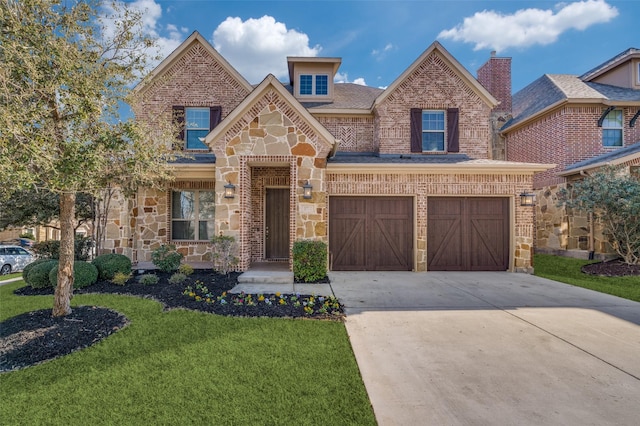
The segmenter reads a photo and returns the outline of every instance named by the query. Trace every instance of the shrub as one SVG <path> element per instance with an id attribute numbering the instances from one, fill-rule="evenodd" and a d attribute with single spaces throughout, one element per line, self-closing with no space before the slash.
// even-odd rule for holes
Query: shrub
<path id="1" fill-rule="evenodd" d="M 32 240 L 34 240 L 36 239 L 33 233 L 29 232 L 24 232 L 26 233 L 21 233 L 19 236 L 19 238 L 24 238 Z"/>
<path id="2" fill-rule="evenodd" d="M 178 270 L 181 261 L 183 257 L 183 255 L 177 251 L 175 245 L 169 244 L 167 245 L 163 245 L 156 249 L 152 251 L 151 257 L 153 264 L 159 268 L 163 272 L 172 272 Z"/>
<path id="3" fill-rule="evenodd" d="M 60 245 L 60 240 L 48 240 L 40 242 L 34 244 L 32 248 L 35 253 L 41 257 L 53 259 L 59 259 Z M 83 237 L 79 236 L 75 238 L 74 249 L 74 259 L 84 261 L 88 260 L 93 246 L 93 240 L 89 237 Z"/>
<path id="4" fill-rule="evenodd" d="M 22 272 L 22 277 L 26 284 L 30 285 L 27 278 L 29 273 L 33 267 L 39 264 L 50 261 L 53 259 L 38 259 L 24 267 L 23 271 Z"/>
<path id="5" fill-rule="evenodd" d="M 183 273 L 177 272 L 172 275 L 169 279 L 169 283 L 172 284 L 180 284 L 184 282 L 187 278 L 187 277 L 188 276 Z"/>
<path id="6" fill-rule="evenodd" d="M 293 266 L 294 278 L 300 282 L 316 282 L 324 278 L 327 274 L 327 248 L 325 243 L 321 241 L 302 240 L 294 242 L 293 251 Z"/>
<path id="7" fill-rule="evenodd" d="M 194 270 L 194 269 L 191 265 L 187 264 L 181 264 L 179 268 L 178 267 L 178 272 L 179 272 L 187 276 L 193 274 Z"/>
<path id="8" fill-rule="evenodd" d="M 234 237 L 221 235 L 212 238 L 213 247 L 212 251 L 213 259 L 213 269 L 218 272 L 225 275 L 232 271 L 239 262 L 239 260 L 235 253 L 237 249 Z"/>
<path id="9" fill-rule="evenodd" d="M 153 274 L 144 274 L 139 277 L 139 282 L 144 285 L 154 285 L 158 283 L 159 279 L 157 275 Z"/>
<path id="10" fill-rule="evenodd" d="M 113 284 L 120 285 L 125 285 L 131 277 L 132 275 L 130 274 L 126 274 L 122 272 L 116 272 L 114 276 L 111 281 Z"/>
<path id="11" fill-rule="evenodd" d="M 120 272 L 124 274 L 131 274 L 132 267 L 130 259 L 126 255 L 111 253 L 113 254 L 105 254 L 96 257 L 92 262 L 97 268 L 99 273 L 99 278 L 103 280 L 109 280 L 113 279 L 116 273 Z"/>
<path id="12" fill-rule="evenodd" d="M 58 262 L 59 261 L 50 259 L 46 261 L 33 266 L 29 272 L 26 280 L 27 284 L 34 288 L 44 288 L 53 287 L 49 279 L 49 275 L 52 270 L 57 272 Z"/>
<path id="13" fill-rule="evenodd" d="M 82 288 L 93 284 L 97 281 L 98 275 L 98 269 L 91 263 L 83 261 L 74 261 L 74 288 Z M 52 269 L 49 274 L 49 281 L 53 287 L 57 287 L 57 269 Z"/>

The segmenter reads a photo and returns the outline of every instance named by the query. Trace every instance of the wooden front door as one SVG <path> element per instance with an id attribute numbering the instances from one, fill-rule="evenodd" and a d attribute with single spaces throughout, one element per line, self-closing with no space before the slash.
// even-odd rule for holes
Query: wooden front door
<path id="1" fill-rule="evenodd" d="M 290 209 L 289 188 L 266 188 L 265 211 L 265 228 L 264 232 L 265 248 L 265 259 L 289 259 L 289 254 L 290 230 L 289 231 L 290 213 Z"/>
<path id="2" fill-rule="evenodd" d="M 331 260 L 332 270 L 413 270 L 413 203 L 411 197 L 340 197 L 330 198 L 330 236 L 329 241 Z"/>
<path id="3" fill-rule="evenodd" d="M 509 253 L 509 206 L 507 198 L 476 198 L 472 197 L 460 198 L 440 198 L 430 197 L 428 201 L 427 248 L 427 270 L 462 271 L 502 271 L 508 269 Z"/>

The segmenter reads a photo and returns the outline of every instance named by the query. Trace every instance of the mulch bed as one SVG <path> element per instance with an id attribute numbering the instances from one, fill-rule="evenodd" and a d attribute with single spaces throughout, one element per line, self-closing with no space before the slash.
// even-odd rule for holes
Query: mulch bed
<path id="1" fill-rule="evenodd" d="M 123 315 L 109 309 L 92 306 L 74 307 L 70 315 L 60 318 L 52 318 L 50 309 L 31 312 L 16 316 L 0 323 L 0 373 L 27 367 L 68 354 L 96 343 L 126 326 L 129 322 Z M 280 295 L 264 294 L 265 298 L 276 301 L 272 304 L 256 303 L 254 307 L 237 301 L 244 295 L 235 296 L 225 294 L 237 284 L 237 272 L 224 277 L 209 270 L 197 270 L 181 284 L 170 284 L 168 280 L 171 274 L 156 273 L 160 279 L 156 285 L 143 285 L 138 282 L 138 277 L 133 277 L 124 287 L 107 281 L 100 281 L 93 285 L 82 289 L 74 289 L 74 294 L 105 293 L 131 295 L 156 300 L 162 303 L 167 310 L 180 308 L 230 316 L 254 316 L 341 320 L 344 316 L 342 306 L 327 313 L 316 312 L 309 314 L 304 311 L 304 305 L 296 306 L 286 295 L 287 304 L 276 303 L 280 300 Z M 13 293 L 23 296 L 44 295 L 53 295 L 53 289 L 36 289 L 26 286 L 18 289 Z M 205 295 L 195 289 L 205 287 L 213 303 L 205 303 Z M 190 287 L 200 296 L 200 300 L 183 293 Z M 226 303 L 219 303 L 217 297 L 224 297 Z M 295 295 L 299 300 L 309 295 Z M 253 300 L 257 302 L 257 295 L 253 295 Z M 316 307 L 320 303 L 316 299 Z"/>
<path id="2" fill-rule="evenodd" d="M 640 275 L 640 265 L 632 265 L 624 263 L 621 259 L 610 260 L 612 261 L 594 263 L 586 265 L 581 268 L 582 272 L 593 275 L 612 277 L 627 276 L 636 276 Z"/>

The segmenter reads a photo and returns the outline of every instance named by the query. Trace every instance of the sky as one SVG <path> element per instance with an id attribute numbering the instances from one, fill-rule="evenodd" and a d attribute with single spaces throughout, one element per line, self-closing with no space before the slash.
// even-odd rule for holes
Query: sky
<path id="1" fill-rule="evenodd" d="M 159 0 L 123 0 L 128 6 L 144 11 L 144 31 L 156 39 L 159 52 L 165 58 L 194 31 L 198 31 L 252 84 L 260 83 L 269 72 L 284 82 L 288 82 L 286 56 L 308 56 L 341 57 L 342 63 L 335 80 L 383 88 L 387 87 L 435 41 L 440 42 L 474 77 L 478 68 L 488 60 L 492 51 L 496 51 L 498 57 L 512 57 L 512 88 L 515 93 L 544 74 L 582 74 L 630 47 L 640 48 L 640 0 L 577 0 L 559 1 L 495 0 L 443 0 L 381 1 L 361 0 L 343 1 L 319 0 L 259 1 Z"/>

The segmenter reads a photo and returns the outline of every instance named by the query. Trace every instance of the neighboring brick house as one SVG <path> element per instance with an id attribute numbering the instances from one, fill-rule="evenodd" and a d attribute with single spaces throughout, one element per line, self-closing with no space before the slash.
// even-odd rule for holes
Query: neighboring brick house
<path id="1" fill-rule="evenodd" d="M 583 212 L 570 212 L 558 205 L 557 193 L 560 188 L 605 164 L 619 164 L 630 168 L 640 165 L 640 122 L 636 125 L 640 111 L 640 50 L 631 48 L 580 76 L 551 74 L 546 74 L 513 95 L 512 107 L 511 116 L 502 114 L 506 122 L 500 131 L 504 141 L 507 161 L 515 161 L 557 164 L 553 168 L 535 175 L 533 183 L 537 195 L 536 210 L 536 250 L 543 252 L 556 252 L 568 254 L 567 250 L 606 254 L 612 251 L 600 229 Z M 490 76 L 495 80 L 501 80 L 496 76 Z M 481 81 L 489 87 L 489 81 Z M 490 62 L 499 58 L 490 58 Z"/>
<path id="2" fill-rule="evenodd" d="M 165 242 L 175 243 L 188 262 L 211 260 L 209 238 L 220 233 L 235 237 L 239 244 L 240 271 L 262 262 L 284 262 L 291 266 L 291 248 L 296 239 L 324 240 L 329 247 L 329 267 L 333 270 L 493 270 L 532 271 L 533 208 L 520 205 L 520 194 L 532 190 L 533 174 L 551 166 L 492 160 L 490 114 L 498 101 L 436 41 L 385 90 L 333 81 L 341 59 L 288 57 L 289 84 L 283 84 L 270 74 L 259 85 L 252 86 L 196 31 L 152 72 L 152 76 L 134 90 L 136 118 L 148 122 L 173 115 L 186 126 L 179 138 L 193 157 L 175 163 L 176 179 L 165 192 L 144 190 L 131 200 L 122 200 L 122 209 L 109 217 L 107 248 L 131 256 L 134 261 L 148 261 L 152 250 Z"/>

